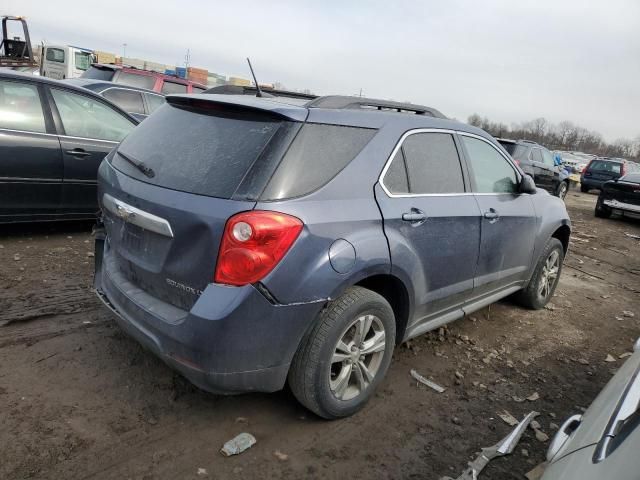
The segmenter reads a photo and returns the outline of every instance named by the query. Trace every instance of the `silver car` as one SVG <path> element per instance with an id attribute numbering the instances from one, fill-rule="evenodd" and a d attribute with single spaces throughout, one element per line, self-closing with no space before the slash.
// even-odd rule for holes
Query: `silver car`
<path id="1" fill-rule="evenodd" d="M 640 476 L 640 338 L 634 346 L 634 353 L 623 365 L 583 415 L 575 415 L 567 420 L 561 427 L 551 443 L 547 455 L 550 463 L 541 480 L 589 480 L 593 479 L 638 480 Z"/>

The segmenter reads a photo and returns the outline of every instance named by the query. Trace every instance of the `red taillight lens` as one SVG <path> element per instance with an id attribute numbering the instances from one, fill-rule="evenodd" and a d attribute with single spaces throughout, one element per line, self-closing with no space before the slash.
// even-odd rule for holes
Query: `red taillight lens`
<path id="1" fill-rule="evenodd" d="M 622 163 L 621 166 L 621 171 L 620 176 L 624 176 L 626 172 L 626 164 Z"/>
<path id="2" fill-rule="evenodd" d="M 251 211 L 237 214 L 227 220 L 219 252 L 214 279 L 218 283 L 240 286 L 256 282 L 265 277 L 281 260 L 298 237 L 303 227 L 302 221 L 295 217 L 281 213 L 268 211 Z"/>

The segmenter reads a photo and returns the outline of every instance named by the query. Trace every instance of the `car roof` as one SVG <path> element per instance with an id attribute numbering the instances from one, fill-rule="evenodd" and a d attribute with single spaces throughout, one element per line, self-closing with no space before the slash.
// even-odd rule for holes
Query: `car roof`
<path id="1" fill-rule="evenodd" d="M 171 75 L 161 72 L 149 70 L 141 69 L 131 65 L 122 65 L 98 63 L 94 63 L 90 66 L 100 69 L 122 70 L 128 73 L 138 73 L 147 76 L 159 76 L 170 81 L 187 85 L 190 84 L 206 89 L 207 86 L 189 79 L 180 77 L 176 75 Z"/>
<path id="2" fill-rule="evenodd" d="M 412 104 L 394 104 L 390 107 L 372 108 L 367 107 L 372 101 L 383 102 L 389 102 L 384 100 L 366 99 L 359 97 L 346 97 L 340 96 L 341 101 L 335 102 L 335 96 L 331 96 L 332 100 L 330 107 L 315 100 L 303 105 L 291 103 L 286 103 L 287 99 L 282 97 L 278 98 L 258 97 L 247 95 L 212 94 L 202 93 L 195 95 L 167 95 L 168 104 L 179 105 L 189 104 L 194 105 L 201 102 L 210 102 L 228 105 L 235 105 L 257 110 L 267 111 L 282 118 L 303 122 L 308 119 L 313 122 L 346 125 L 368 128 L 381 128 L 395 121 L 401 122 L 407 130 L 425 128 L 456 130 L 465 132 L 480 136 L 497 144 L 494 138 L 482 129 L 454 120 L 448 119 L 435 109 L 429 109 L 437 113 L 441 116 L 432 116 L 427 114 L 403 113 L 396 110 L 408 111 L 415 109 L 430 108 Z M 364 104 L 366 108 L 357 108 L 360 103 Z"/>
<path id="3" fill-rule="evenodd" d="M 103 80 L 79 78 L 72 78 L 64 81 L 97 92 L 102 92 L 105 90 L 112 88 L 117 88 L 121 89 L 132 90 L 164 96 L 162 93 L 139 87 Z"/>

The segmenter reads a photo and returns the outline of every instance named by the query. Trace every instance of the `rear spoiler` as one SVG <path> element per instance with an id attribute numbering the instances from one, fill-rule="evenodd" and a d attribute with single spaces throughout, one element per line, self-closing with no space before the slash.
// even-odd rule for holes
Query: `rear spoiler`
<path id="1" fill-rule="evenodd" d="M 307 119 L 309 112 L 306 107 L 284 104 L 280 102 L 271 101 L 267 98 L 260 98 L 243 95 L 234 95 L 204 94 L 193 95 L 170 95 L 166 97 L 166 101 L 171 105 L 181 108 L 191 110 L 196 110 L 204 113 L 218 111 L 234 112 L 238 113 L 247 112 L 252 112 L 271 116 L 282 119 L 303 122 Z"/>

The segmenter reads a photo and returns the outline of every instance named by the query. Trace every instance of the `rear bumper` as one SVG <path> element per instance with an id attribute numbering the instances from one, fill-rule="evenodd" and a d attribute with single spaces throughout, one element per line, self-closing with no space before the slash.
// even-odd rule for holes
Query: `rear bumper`
<path id="1" fill-rule="evenodd" d="M 324 302 L 281 305 L 271 303 L 252 286 L 233 287 L 211 284 L 207 287 L 189 313 L 150 296 L 120 276 L 110 263 L 108 242 L 96 238 L 96 270 L 95 285 L 97 295 L 114 314 L 122 329 L 197 386 L 211 392 L 229 394 L 254 391 L 269 392 L 280 390 L 284 385 L 292 358 L 305 332 L 322 307 Z"/>

